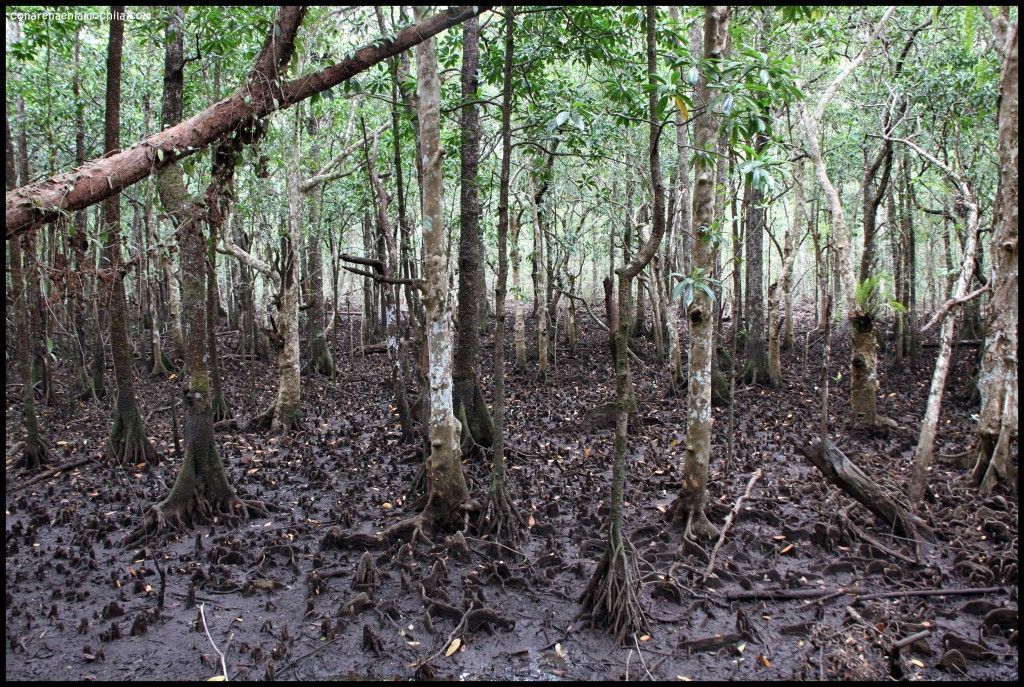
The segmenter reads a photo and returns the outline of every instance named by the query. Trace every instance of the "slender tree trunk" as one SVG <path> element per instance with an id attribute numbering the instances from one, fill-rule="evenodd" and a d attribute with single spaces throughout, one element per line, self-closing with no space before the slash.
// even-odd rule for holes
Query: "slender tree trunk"
<path id="1" fill-rule="evenodd" d="M 782 382 L 781 359 L 781 344 L 784 337 L 785 321 L 792 316 L 788 311 L 791 300 L 791 282 L 794 262 L 799 247 L 797 243 L 803 234 L 804 194 L 804 166 L 801 160 L 796 162 L 793 173 L 794 181 L 794 218 L 787 228 L 784 244 L 783 261 L 777 282 L 769 287 L 768 375 L 770 386 L 779 387 Z M 789 335 L 792 339 L 791 324 Z"/>
<path id="2" fill-rule="evenodd" d="M 430 400 L 429 434 L 431 451 L 426 463 L 426 477 L 428 484 L 428 500 L 421 515 L 423 525 L 432 530 L 462 527 L 466 510 L 472 507 L 462 467 L 459 440 L 461 426 L 454 413 L 452 393 L 452 359 L 453 347 L 451 301 L 448 285 L 448 266 L 444 244 L 443 183 L 441 168 L 440 121 L 440 86 L 434 41 L 431 37 L 416 46 L 419 121 L 423 175 L 422 189 L 425 261 L 424 304 L 426 310 Z M 422 19 L 422 8 L 416 7 L 417 20 Z"/>
<path id="3" fill-rule="evenodd" d="M 516 369 L 525 369 L 526 363 L 526 347 L 524 301 L 521 274 L 521 258 L 519 246 L 521 212 L 510 218 L 511 263 L 513 291 L 514 329 L 515 365 Z"/>
<path id="4" fill-rule="evenodd" d="M 765 302 L 763 288 L 764 259 L 763 241 L 766 228 L 766 209 L 764 205 L 764 194 L 758 189 L 751 186 L 744 205 L 746 221 L 746 259 L 745 263 L 746 275 L 746 302 L 745 309 L 747 321 L 745 346 L 746 366 L 743 376 L 745 381 L 755 384 L 769 381 L 767 352 L 765 346 Z M 760 152 L 765 147 L 767 140 L 765 136 L 759 134 L 755 140 L 755 149 Z"/>
<path id="5" fill-rule="evenodd" d="M 22 249 L 31 250 L 32 233 L 26 236 L 8 240 L 8 249 L 11 277 L 11 287 L 9 305 L 14 314 L 16 338 L 15 344 L 18 379 L 21 384 L 21 413 L 24 430 L 24 441 L 17 465 L 32 470 L 37 470 L 50 461 L 48 450 L 41 438 L 35 404 L 35 394 L 32 381 L 28 306 L 24 282 Z M 15 166 L 15 158 L 8 116 L 5 107 L 6 165 L 6 186 L 9 191 L 17 186 L 17 172 Z"/>
<path id="6" fill-rule="evenodd" d="M 691 335 L 689 374 L 687 397 L 687 425 L 685 459 L 681 489 L 673 509 L 673 522 L 685 525 L 686 535 L 704 539 L 712 538 L 718 532 L 704 514 L 711 446 L 711 388 L 713 333 L 712 304 L 703 290 L 697 289 L 687 311 Z M 713 223 L 714 166 L 698 163 L 695 172 L 693 223 L 695 227 L 711 227 Z M 704 59 L 720 59 L 725 51 L 728 31 L 729 13 L 726 6 L 708 6 L 705 10 L 704 35 Z M 714 263 L 714 247 L 708 229 L 697 234 L 693 243 L 692 265 L 709 273 Z M 696 150 L 706 150 L 713 146 L 717 138 L 719 123 L 709 112 L 697 117 L 694 137 Z M 698 90 L 703 101 L 709 102 L 711 95 L 706 74 L 701 73 Z"/>
<path id="7" fill-rule="evenodd" d="M 501 125 L 502 147 L 502 159 L 500 171 L 498 212 L 498 266 L 495 285 L 495 314 L 496 324 L 494 344 L 494 428 L 493 453 L 489 487 L 486 500 L 480 512 L 477 528 L 481 534 L 514 541 L 520 538 L 522 531 L 522 518 L 509 496 L 506 483 L 506 463 L 504 454 L 506 397 L 505 384 L 506 306 L 508 266 L 509 193 L 511 153 L 512 69 L 514 58 L 514 35 L 515 19 L 514 8 L 510 6 L 505 9 L 505 49 L 503 69 L 502 116 Z"/>
<path id="8" fill-rule="evenodd" d="M 659 119 L 657 114 L 656 71 L 656 8 L 648 5 L 646 15 L 649 136 L 649 162 L 653 195 L 650 237 L 627 264 L 617 270 L 619 305 L 618 327 L 615 331 L 615 353 L 614 358 L 616 389 L 615 412 L 615 438 L 606 546 L 604 553 L 580 599 L 585 617 L 589 617 L 591 624 L 606 627 L 622 644 L 626 637 L 647 630 L 648 621 L 636 598 L 640 588 L 635 550 L 624 532 L 623 516 L 628 419 L 635 402 L 630 381 L 628 348 L 630 323 L 629 298 L 631 283 L 656 255 L 665 232 L 664 193 L 658 147 Z"/>
<path id="9" fill-rule="evenodd" d="M 458 292 L 454 360 L 454 406 L 459 417 L 464 419 L 463 433 L 481 446 L 491 447 L 494 431 L 490 412 L 482 394 L 479 381 L 480 333 L 479 327 L 481 298 L 487 296 L 484 269 L 484 248 L 480 225 L 480 203 L 478 195 L 478 169 L 480 153 L 480 127 L 477 101 L 480 28 L 477 16 L 463 22 L 462 98 L 465 104 L 461 107 L 460 186 L 460 223 Z"/>
<path id="10" fill-rule="evenodd" d="M 141 463 L 156 464 L 160 460 L 148 437 L 135 395 L 131 345 L 128 336 L 128 311 L 124 288 L 121 243 L 120 195 L 114 193 L 103 201 L 103 223 L 108 236 L 105 249 L 111 272 L 111 283 L 109 313 L 111 348 L 117 387 L 117 403 L 107 450 L 109 459 L 120 464 L 132 465 Z M 110 152 L 120 149 L 120 97 L 124 20 L 124 6 L 113 6 L 108 48 L 105 141 L 105 151 Z"/>
<path id="11" fill-rule="evenodd" d="M 939 349 L 927 402 L 926 410 L 914 456 L 909 493 L 910 504 L 921 504 L 927 482 L 927 474 L 933 459 L 936 434 L 945 382 L 950 363 L 953 344 L 955 313 L 951 308 L 946 314 L 941 324 Z M 967 233 L 960 275 L 953 290 L 952 298 L 961 299 L 967 294 L 974 272 L 978 238 L 979 220 L 978 206 L 973 193 L 966 183 L 954 176 L 960 193 L 968 208 Z"/>

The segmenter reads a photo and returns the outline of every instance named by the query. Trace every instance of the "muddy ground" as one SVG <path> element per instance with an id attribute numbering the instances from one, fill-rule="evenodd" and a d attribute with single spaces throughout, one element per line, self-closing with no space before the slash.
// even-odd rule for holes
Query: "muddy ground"
<path id="1" fill-rule="evenodd" d="M 352 588 L 362 549 L 321 547 L 329 528 L 370 533 L 409 515 L 417 496 L 407 493 L 421 460 L 417 447 L 401 444 L 382 355 L 350 358 L 347 326 L 336 344 L 339 378 L 303 378 L 306 430 L 281 440 L 235 428 L 217 432 L 221 454 L 239 494 L 283 506 L 283 512 L 238 526 L 209 526 L 169 542 L 124 550 L 121 542 L 148 505 L 165 496 L 176 474 L 169 406 L 179 393 L 176 380 L 142 379 L 137 390 L 163 463 L 152 471 L 108 467 L 101 462 L 112 402 L 75 404 L 62 392 L 56 407 L 42 408 L 43 428 L 59 463 L 90 456 L 97 461 L 29 485 L 6 461 L 6 679 L 206 679 L 221 673 L 221 663 L 204 631 L 199 605 L 231 679 L 481 679 L 1016 679 L 1018 675 L 1018 539 L 1016 498 L 1000 487 L 987 498 L 957 481 L 969 471 L 942 463 L 934 469 L 925 517 L 935 534 L 926 566 L 906 563 L 911 550 L 870 513 L 827 482 L 795 449 L 818 431 L 820 339 L 784 355 L 785 388 L 741 387 L 737 395 L 735 459 L 725 467 L 727 408 L 716 409 L 708 517 L 720 526 L 757 468 L 764 470 L 718 554 L 713 578 L 701 582 L 712 545 L 687 543 L 663 518 L 677 488 L 685 436 L 684 401 L 668 397 L 649 342 L 638 344 L 646 366 L 632 368 L 643 423 L 630 438 L 626 517 L 645 581 L 641 598 L 650 619 L 650 633 L 624 645 L 576 620 L 578 598 L 599 555 L 609 487 L 612 432 L 591 423 L 586 412 L 612 398 L 606 333 L 584 320 L 577 351 L 559 343 L 557 365 L 546 384 L 535 381 L 535 366 L 508 376 L 510 479 L 515 500 L 531 524 L 528 540 L 509 549 L 467 534 L 468 560 L 441 541 L 370 551 L 377 577 L 368 587 Z M 838 447 L 892 495 L 904 494 L 936 349 L 927 347 L 921 365 L 897 372 L 882 362 L 880 410 L 900 426 L 884 433 L 855 434 L 847 429 L 845 336 L 839 334 L 833 350 L 832 429 Z M 957 453 L 970 445 L 973 410 L 965 394 L 978 350 L 969 346 L 956 351 L 936 444 L 939 453 Z M 245 420 L 273 400 L 275 371 L 271 363 L 248 364 L 229 354 L 222 359 L 232 408 Z M 465 609 L 492 608 L 491 620 L 453 633 L 460 620 L 436 609 Z M 7 454 L 19 436 L 17 388 L 7 386 Z M 861 598 L 872 593 L 950 589 L 998 588 L 988 593 Z M 477 455 L 465 461 L 473 495 L 482 496 L 489 465 Z M 768 590 L 795 596 L 828 589 L 817 598 L 741 599 Z M 891 645 L 916 633 L 924 637 L 899 651 Z M 219 338 L 229 352 L 234 335 Z"/>

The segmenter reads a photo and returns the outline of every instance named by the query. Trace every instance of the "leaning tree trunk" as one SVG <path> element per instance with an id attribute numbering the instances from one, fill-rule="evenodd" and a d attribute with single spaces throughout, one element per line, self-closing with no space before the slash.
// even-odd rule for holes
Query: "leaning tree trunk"
<path id="1" fill-rule="evenodd" d="M 711 412 L 713 325 L 712 303 L 702 289 L 696 289 L 692 301 L 687 309 L 691 335 L 687 405 L 687 425 L 685 459 L 681 489 L 673 508 L 673 522 L 685 525 L 685 535 L 705 539 L 713 537 L 718 533 L 704 513 L 706 499 L 712 419 Z M 693 226 L 698 227 L 712 227 L 715 166 L 698 161 L 693 201 Z M 704 59 L 720 59 L 725 49 L 729 18 L 728 8 L 724 6 L 710 6 L 705 9 L 704 40 Z M 691 265 L 709 275 L 715 261 L 714 248 L 709 229 L 698 234 L 692 244 Z M 715 144 L 720 123 L 708 112 L 697 117 L 695 132 L 695 150 L 706 150 Z M 708 102 L 711 95 L 706 74 L 701 74 L 698 90 L 704 102 Z"/>
<path id="2" fill-rule="evenodd" d="M 933 459 L 935 440 L 944 387 L 952 352 L 955 314 L 950 307 L 943 319 L 940 334 L 940 344 L 927 402 L 926 410 L 914 456 L 909 494 L 911 504 L 917 505 L 922 501 L 927 481 L 927 473 Z M 968 211 L 966 240 L 960 274 L 952 293 L 953 300 L 964 298 L 973 277 L 978 240 L 979 214 L 977 202 L 968 184 L 960 178 L 946 170 L 952 176 L 965 203 Z"/>
<path id="3" fill-rule="evenodd" d="M 103 201 L 103 222 L 108 238 L 105 248 L 111 274 L 109 315 L 111 348 L 117 388 L 117 399 L 113 424 L 107 447 L 108 458 L 117 463 L 131 465 L 142 463 L 157 465 L 159 458 L 147 435 L 144 423 L 135 395 L 131 345 L 128 336 L 128 315 L 123 280 L 120 222 L 120 195 L 115 193 Z M 109 153 L 120 149 L 120 91 L 124 20 L 123 16 L 124 6 L 113 6 L 108 48 L 105 141 L 105 150 Z"/>
<path id="4" fill-rule="evenodd" d="M 999 112 L 998 116 L 1000 171 L 997 217 L 990 246 L 990 253 L 994 276 L 992 280 L 993 293 L 989 302 L 988 328 L 978 384 L 981 400 L 977 432 L 976 463 L 972 477 L 987 492 L 999 481 L 1015 487 L 1016 481 L 1011 473 L 1010 455 L 1018 427 L 1018 219 L 1019 215 L 1018 166 L 1018 48 L 1017 23 L 1011 27 L 1003 63 Z"/>
<path id="5" fill-rule="evenodd" d="M 485 296 L 484 249 L 480 225 L 480 204 L 478 194 L 478 168 L 480 152 L 480 127 L 477 101 L 480 30 L 478 17 L 472 17 L 463 23 L 462 97 L 465 104 L 461 109 L 461 127 L 462 139 L 460 149 L 461 168 L 460 201 L 459 279 L 454 359 L 454 404 L 458 417 L 464 419 L 463 433 L 482 446 L 491 447 L 494 430 L 490 413 L 481 391 L 479 378 L 480 342 L 479 326 L 481 297 Z"/>

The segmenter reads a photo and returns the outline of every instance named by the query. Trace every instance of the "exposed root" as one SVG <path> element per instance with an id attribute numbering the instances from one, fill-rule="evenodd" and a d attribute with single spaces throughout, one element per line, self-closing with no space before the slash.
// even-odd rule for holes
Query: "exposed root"
<path id="1" fill-rule="evenodd" d="M 640 576 L 636 562 L 636 552 L 631 542 L 627 539 L 613 536 L 579 600 L 582 605 L 580 617 L 589 621 L 591 627 L 603 627 L 616 636 L 618 643 L 623 644 L 627 636 L 648 631 L 647 619 L 637 597 Z"/>
<path id="2" fill-rule="evenodd" d="M 136 411 L 133 418 L 125 419 L 121 414 L 117 414 L 107 445 L 107 457 L 111 462 L 121 465 L 129 465 L 146 464 L 152 467 L 160 463 L 159 455 L 146 434 L 145 427 L 142 419 Z"/>
<path id="3" fill-rule="evenodd" d="M 495 541 L 509 541 L 514 542 L 522 539 L 524 528 L 524 523 L 521 515 L 513 506 L 504 483 L 492 480 L 491 487 L 475 522 L 475 529 L 480 536 L 490 535 Z"/>
<path id="4" fill-rule="evenodd" d="M 41 440 L 34 441 L 26 441 L 15 454 L 19 455 L 16 467 L 31 471 L 36 471 L 41 469 L 45 466 L 53 463 L 52 457 L 50 451 Z"/>
<path id="5" fill-rule="evenodd" d="M 154 362 L 149 374 L 153 377 L 164 377 L 169 376 L 174 368 L 170 362 L 162 352 L 159 352 L 155 357 Z"/>
<path id="6" fill-rule="evenodd" d="M 413 544 L 420 538 L 431 544 L 433 543 L 424 532 L 426 520 L 423 513 L 407 518 L 389 527 L 379 534 L 381 539 L 388 542 L 403 541 Z"/>
<path id="7" fill-rule="evenodd" d="M 304 372 L 311 372 L 326 376 L 330 376 L 334 374 L 336 367 L 332 356 L 326 344 L 325 338 L 322 334 L 318 334 L 313 340 L 311 344 L 310 359 Z"/>
<path id="8" fill-rule="evenodd" d="M 272 424 L 274 415 L 275 405 L 273 402 L 269 407 L 262 411 L 258 414 L 251 418 L 248 427 L 249 431 L 265 431 L 269 430 Z"/>
<path id="9" fill-rule="evenodd" d="M 677 500 L 672 521 L 673 525 L 684 525 L 683 536 L 689 540 L 711 540 L 719 536 L 719 531 L 706 517 L 703 507 L 693 508 L 687 508 L 681 501 Z"/>
<path id="10" fill-rule="evenodd" d="M 145 515 L 141 524 L 127 536 L 123 543 L 124 548 L 137 547 L 152 538 L 161 538 L 185 532 L 195 526 L 210 523 L 215 519 L 230 523 L 239 523 L 257 516 L 264 517 L 269 516 L 270 512 L 266 505 L 260 501 L 246 500 L 233 496 L 212 504 L 204 497 L 195 494 L 190 500 L 172 502 L 166 499 L 152 506 Z"/>
<path id="11" fill-rule="evenodd" d="M 232 419 L 234 416 L 228 404 L 223 390 L 219 390 L 214 396 L 212 400 L 212 406 L 213 420 L 215 423 Z"/>

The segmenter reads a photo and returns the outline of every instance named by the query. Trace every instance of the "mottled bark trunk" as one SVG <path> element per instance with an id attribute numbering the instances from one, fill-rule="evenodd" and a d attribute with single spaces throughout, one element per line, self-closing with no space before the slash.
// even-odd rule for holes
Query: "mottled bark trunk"
<path id="1" fill-rule="evenodd" d="M 462 466 L 459 439 L 461 426 L 455 415 L 452 396 L 452 365 L 453 345 L 451 307 L 448 279 L 443 209 L 443 181 L 441 167 L 440 122 L 440 89 L 434 40 L 428 39 L 417 46 L 416 51 L 420 138 L 422 154 L 423 235 L 425 258 L 424 278 L 424 298 L 429 366 L 430 411 L 429 430 L 431 450 L 426 462 L 426 476 L 428 484 L 428 500 L 423 513 L 424 522 L 429 529 L 461 528 L 464 522 L 465 511 L 470 502 Z M 422 18 L 422 10 L 416 7 L 417 18 Z"/>
<path id="2" fill-rule="evenodd" d="M 302 200 L 300 187 L 301 141 L 301 106 L 296 111 L 294 123 L 289 126 L 292 130 L 289 145 L 291 158 L 286 177 L 286 192 L 288 205 L 287 226 L 288 233 L 281 245 L 281 285 L 276 326 L 281 348 L 278 354 L 278 387 L 271 425 L 271 432 L 288 432 L 299 423 L 301 391 L 299 348 L 299 325 L 298 260 L 297 249 L 302 239 Z"/>
<path id="3" fill-rule="evenodd" d="M 1015 22 L 1010 29 L 1002 69 L 1000 88 L 1001 94 L 998 118 L 1000 169 L 997 216 L 990 246 L 990 252 L 993 271 L 992 286 L 993 290 L 988 309 L 988 328 L 978 385 L 981 401 L 977 431 L 976 463 L 973 476 L 985 492 L 1000 481 L 1016 490 L 1017 481 L 1012 473 L 1010 458 L 1018 428 L 1018 224 L 1019 220 L 1018 159 L 1018 28 Z"/>
<path id="4" fill-rule="evenodd" d="M 712 417 L 711 413 L 713 325 L 712 304 L 703 290 L 698 289 L 687 311 L 691 335 L 689 374 L 687 397 L 687 430 L 682 484 L 673 511 L 673 522 L 685 525 L 686 534 L 705 539 L 713 537 L 717 532 L 704 513 L 707 491 L 708 467 L 710 462 Z M 713 224 L 714 166 L 698 161 L 695 171 L 696 178 L 693 207 L 693 224 L 699 228 L 692 249 L 692 265 L 709 273 L 714 263 L 715 247 L 712 242 L 710 228 Z M 729 17 L 727 8 L 722 6 L 705 8 L 704 39 L 704 59 L 720 59 L 725 51 Z M 694 146 L 698 150 L 707 150 L 715 144 L 720 122 L 709 113 L 700 114 L 696 121 Z M 704 102 L 710 101 L 707 75 L 701 73 L 698 91 Z"/>
<path id="5" fill-rule="evenodd" d="M 766 211 L 763 192 L 752 185 L 745 197 L 744 207 L 746 220 L 746 259 L 745 263 L 746 295 L 745 307 L 746 319 L 746 335 L 745 346 L 746 366 L 743 376 L 746 381 L 755 384 L 769 382 L 768 357 L 765 345 L 765 301 L 763 287 L 764 263 L 763 239 L 766 228 Z M 765 147 L 767 140 L 765 136 L 759 134 L 755 140 L 755 149 L 760 152 Z"/>

